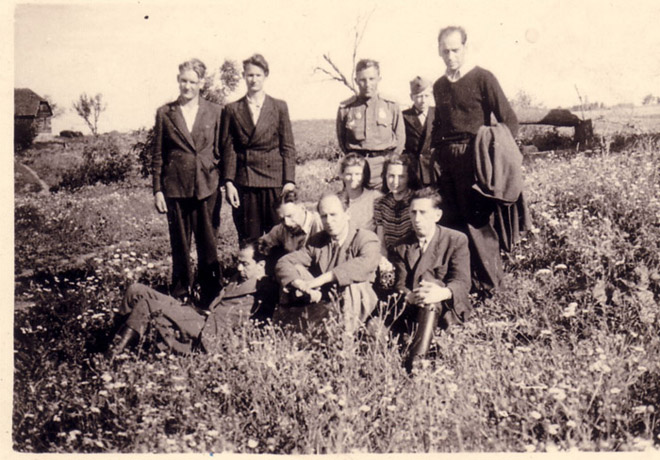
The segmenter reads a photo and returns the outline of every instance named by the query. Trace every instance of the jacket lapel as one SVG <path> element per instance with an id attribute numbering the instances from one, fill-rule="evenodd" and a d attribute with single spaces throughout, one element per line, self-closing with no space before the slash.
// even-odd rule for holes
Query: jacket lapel
<path id="1" fill-rule="evenodd" d="M 258 139 L 260 135 L 264 132 L 265 128 L 270 124 L 275 117 L 275 106 L 274 102 L 270 96 L 266 95 L 264 99 L 263 105 L 261 109 L 260 114 L 255 127 L 252 137 Z"/>
<path id="2" fill-rule="evenodd" d="M 437 226 L 434 236 L 428 244 L 425 252 L 422 253 L 418 263 L 414 270 L 414 283 L 417 284 L 421 279 L 421 277 L 428 268 L 433 266 L 437 259 L 437 255 L 436 254 L 438 245 L 437 241 L 440 236 L 441 227 Z M 421 252 L 417 243 L 417 251 Z"/>
<path id="3" fill-rule="evenodd" d="M 191 149 L 194 150 L 194 143 L 191 134 L 188 129 L 185 122 L 181 109 L 178 102 L 170 104 L 170 109 L 168 114 L 174 126 L 181 136 L 188 144 Z"/>
<path id="4" fill-rule="evenodd" d="M 238 123 L 246 135 L 250 138 L 253 136 L 255 128 L 251 115 L 247 101 L 247 97 L 245 96 L 238 101 L 237 108 L 235 115 Z"/>
<path id="5" fill-rule="evenodd" d="M 425 124 L 423 128 L 423 132 L 420 139 L 420 149 L 423 149 L 428 140 L 430 145 L 431 133 L 434 119 L 435 111 L 435 107 L 430 107 L 427 112 Z"/>
<path id="6" fill-rule="evenodd" d="M 200 138 L 200 134 L 204 133 L 203 126 L 204 122 L 207 118 L 207 114 L 209 109 L 209 102 L 205 100 L 200 97 L 199 102 L 199 106 L 198 111 L 195 118 L 191 135 L 193 141 L 196 148 L 202 148 L 203 138 Z"/>

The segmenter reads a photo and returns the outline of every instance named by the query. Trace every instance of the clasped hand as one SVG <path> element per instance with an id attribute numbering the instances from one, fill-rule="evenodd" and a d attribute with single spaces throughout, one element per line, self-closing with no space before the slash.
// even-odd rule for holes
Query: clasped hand
<path id="1" fill-rule="evenodd" d="M 322 297 L 321 291 L 317 288 L 312 288 L 309 281 L 305 281 L 301 279 L 298 279 L 291 282 L 289 286 L 297 291 L 296 295 L 300 294 L 299 296 L 303 294 L 309 294 L 311 303 L 315 303 L 320 301 Z"/>
<path id="2" fill-rule="evenodd" d="M 420 305 L 428 305 L 437 303 L 452 298 L 452 293 L 450 289 L 428 281 L 423 280 L 416 289 L 408 293 L 406 297 L 406 301 L 411 304 Z"/>

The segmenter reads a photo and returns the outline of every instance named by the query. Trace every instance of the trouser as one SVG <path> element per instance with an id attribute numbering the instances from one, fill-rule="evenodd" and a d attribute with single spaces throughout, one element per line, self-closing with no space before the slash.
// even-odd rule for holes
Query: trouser
<path id="1" fill-rule="evenodd" d="M 237 208 L 233 208 L 233 217 L 239 240 L 241 243 L 247 240 L 256 240 L 264 234 L 271 230 L 274 225 L 278 223 L 279 219 L 277 212 L 281 188 L 273 188 L 247 187 L 236 185 L 239 194 L 240 206 Z"/>
<path id="2" fill-rule="evenodd" d="M 217 254 L 216 227 L 214 227 L 214 212 L 218 195 L 217 191 L 208 197 L 200 200 L 195 198 L 166 198 L 168 210 L 167 214 L 172 254 L 172 281 L 171 292 L 173 296 L 178 297 L 192 293 L 193 277 L 193 269 L 190 259 L 190 249 L 193 235 L 194 235 L 198 259 L 198 279 L 201 290 L 200 304 L 204 307 L 215 297 L 219 291 L 220 271 Z"/>
<path id="3" fill-rule="evenodd" d="M 473 141 L 456 143 L 446 143 L 441 145 L 434 159 L 434 167 L 438 180 L 438 188 L 444 200 L 441 224 L 462 231 L 468 236 L 472 271 L 472 285 L 475 290 L 490 292 L 499 287 L 503 274 L 498 234 L 495 229 L 495 204 L 471 188 L 475 182 L 474 169 L 474 152 Z"/>
<path id="4" fill-rule="evenodd" d="M 370 282 L 361 282 L 351 284 L 339 289 L 339 298 L 334 304 L 325 291 L 321 302 L 303 304 L 295 298 L 293 293 L 281 293 L 280 302 L 273 315 L 273 321 L 285 325 L 292 325 L 300 330 L 307 330 L 311 327 L 319 325 L 323 320 L 333 314 L 339 315 L 339 321 L 343 323 L 344 329 L 347 334 L 353 334 L 374 310 L 378 300 Z M 310 280 L 315 278 L 304 266 L 296 266 L 301 279 Z M 338 302 L 342 311 L 335 308 Z"/>
<path id="5" fill-rule="evenodd" d="M 149 325 L 153 325 L 164 343 L 170 348 L 183 353 L 187 353 L 191 351 L 193 345 L 198 339 L 206 320 L 206 316 L 190 306 L 183 306 L 174 298 L 161 293 L 145 285 L 136 283 L 132 285 L 127 289 L 118 313 L 129 316 L 124 324 L 141 335 L 145 333 Z"/>

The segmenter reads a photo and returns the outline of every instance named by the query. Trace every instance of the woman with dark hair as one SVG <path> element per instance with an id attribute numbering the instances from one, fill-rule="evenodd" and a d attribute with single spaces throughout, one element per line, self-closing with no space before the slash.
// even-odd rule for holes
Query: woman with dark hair
<path id="1" fill-rule="evenodd" d="M 192 59 L 181 64 L 177 78 L 180 94 L 177 100 L 161 107 L 157 110 L 152 157 L 153 189 L 155 206 L 159 213 L 167 213 L 172 255 L 172 283 L 170 292 L 174 297 L 186 299 L 191 295 L 193 282 L 193 269 L 189 255 L 193 234 L 197 251 L 199 282 L 201 289 L 200 306 L 204 308 L 219 292 L 219 268 L 216 245 L 216 233 L 218 222 L 214 222 L 213 215 L 218 194 L 219 180 L 221 107 L 200 97 L 200 91 L 203 86 L 206 70 L 205 66 L 199 59 Z"/>
<path id="2" fill-rule="evenodd" d="M 225 107 L 222 125 L 224 180 L 226 186 L 227 200 L 233 209 L 233 218 L 240 241 L 252 238 L 258 238 L 271 229 L 278 221 L 277 210 L 280 194 L 295 188 L 295 161 L 296 155 L 292 130 L 286 102 L 268 96 L 264 91 L 264 84 L 269 74 L 268 62 L 258 53 L 243 61 L 243 77 L 247 85 L 247 94 L 237 101 L 229 104 Z"/>
<path id="3" fill-rule="evenodd" d="M 413 191 L 419 188 L 419 182 L 415 170 L 415 163 L 406 155 L 390 154 L 385 159 L 382 175 L 382 189 L 385 195 L 374 203 L 374 221 L 376 228 L 376 232 L 383 246 L 384 253 L 395 244 L 397 240 L 407 235 L 412 229 L 409 213 L 410 201 Z"/>

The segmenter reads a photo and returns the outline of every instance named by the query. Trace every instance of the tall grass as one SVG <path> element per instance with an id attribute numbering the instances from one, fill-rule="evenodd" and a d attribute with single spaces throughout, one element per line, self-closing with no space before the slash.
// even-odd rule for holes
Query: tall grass
<path id="1" fill-rule="evenodd" d="M 14 449 L 27 452 L 220 452 L 301 453 L 510 451 L 651 450 L 660 445 L 660 338 L 660 199 L 657 144 L 649 141 L 619 153 L 540 159 L 526 166 L 526 191 L 536 226 L 508 258 L 504 289 L 477 308 L 474 319 L 435 336 L 431 354 L 410 377 L 403 371 L 398 343 L 388 336 L 345 337 L 336 321 L 330 320 L 317 335 L 302 335 L 272 327 L 247 324 L 223 333 L 211 353 L 179 356 L 159 351 L 149 335 L 140 347 L 109 362 L 101 353 L 115 326 L 113 312 L 127 283 L 137 280 L 161 286 L 167 279 L 167 240 L 164 227 L 139 189 L 118 190 L 113 196 L 105 186 L 89 187 L 70 195 L 58 194 L 48 204 L 35 197 L 17 198 L 17 261 L 49 242 L 64 245 L 67 239 L 55 235 L 62 228 L 71 235 L 69 247 L 57 247 L 34 263 L 34 273 L 19 284 L 16 298 L 28 306 L 15 311 Z M 332 164 L 308 163 L 298 175 L 310 200 L 320 193 L 318 177 L 327 177 L 332 187 Z M 74 268 L 50 263 L 60 254 L 88 251 L 93 246 L 99 255 Z M 110 230 L 94 230 L 92 222 L 102 219 Z M 135 219 L 136 224 L 117 236 L 113 233 Z"/>

